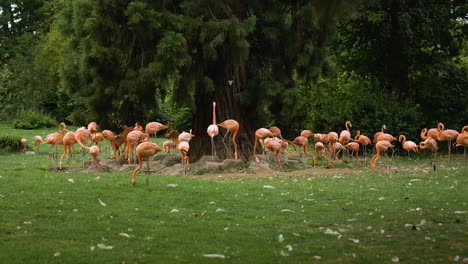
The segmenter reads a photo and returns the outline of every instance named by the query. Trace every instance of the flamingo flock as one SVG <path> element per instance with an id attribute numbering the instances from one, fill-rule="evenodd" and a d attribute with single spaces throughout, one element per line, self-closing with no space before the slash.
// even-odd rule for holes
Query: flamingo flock
<path id="1" fill-rule="evenodd" d="M 340 132 L 314 133 L 310 130 L 302 130 L 299 135 L 292 141 L 283 138 L 280 127 L 260 128 L 256 130 L 253 147 L 253 157 L 256 163 L 264 162 L 266 151 L 274 152 L 279 171 L 284 169 L 279 155 L 283 151 L 289 158 L 290 154 L 287 151 L 288 146 L 299 147 L 299 154 L 301 158 L 303 154 L 311 158 L 312 165 L 319 166 L 318 160 L 327 158 L 327 168 L 334 168 L 333 161 L 337 159 L 342 151 L 347 150 L 351 152 L 351 157 L 357 159 L 357 165 L 362 165 L 359 153 L 362 147 L 364 158 L 366 154 L 368 146 L 374 145 L 375 154 L 371 159 L 369 167 L 374 171 L 378 170 L 376 164 L 386 150 L 395 148 L 394 141 L 399 141 L 410 158 L 410 152 L 419 152 L 419 149 L 426 149 L 431 151 L 434 159 L 439 148 L 438 142 L 448 141 L 448 158 L 452 159 L 451 152 L 452 142 L 456 141 L 456 147 L 464 147 L 464 158 L 467 159 L 466 149 L 468 145 L 468 126 L 463 127 L 461 132 L 451 129 L 446 129 L 442 123 L 437 124 L 437 128 L 423 129 L 420 134 L 422 140 L 419 144 L 406 139 L 406 135 L 399 135 L 398 139 L 392 135 L 384 132 L 388 128 L 383 124 L 380 131 L 375 133 L 373 142 L 358 129 L 353 139 L 351 129 L 353 124 L 349 121 L 345 121 L 345 129 Z M 70 162 L 70 154 L 76 154 L 74 145 L 79 144 L 84 153 L 89 152 L 93 159 L 93 164 L 97 172 L 100 172 L 98 158 L 101 152 L 100 141 L 109 140 L 113 155 L 111 159 L 127 159 L 127 163 L 131 165 L 132 161 L 139 164 L 132 173 L 132 184 L 136 185 L 136 175 L 142 167 L 142 162 L 159 152 L 169 152 L 173 149 L 179 151 L 182 164 L 186 173 L 190 168 L 189 152 L 190 148 L 190 141 L 195 135 L 190 132 L 180 132 L 170 128 L 170 123 L 164 125 L 158 122 L 150 122 L 145 125 L 145 129 L 137 122 L 133 128 L 121 124 L 122 135 L 117 135 L 109 129 L 98 132 L 98 124 L 94 121 L 89 123 L 87 127 L 81 127 L 74 131 L 69 131 L 65 123 L 58 124 L 59 132 L 48 134 L 44 140 L 39 136 L 34 137 L 35 151 L 39 152 L 39 144 L 51 144 L 49 156 L 53 161 L 58 160 L 57 145 L 63 145 L 63 152 L 59 161 L 59 168 L 63 170 L 63 157 Z M 216 150 L 214 139 L 220 132 L 220 128 L 226 129 L 226 133 L 221 140 L 229 157 L 239 159 L 238 146 L 236 139 L 240 127 L 238 121 L 231 119 L 226 120 L 221 123 L 216 123 L 216 102 L 212 103 L 212 122 L 207 129 L 207 134 L 211 139 L 212 157 L 216 156 Z M 165 137 L 171 140 L 164 142 L 162 148 L 149 140 L 153 134 L 157 139 L 157 132 L 166 129 Z M 308 151 L 309 138 L 315 140 L 315 156 Z M 22 139 L 23 153 L 27 150 L 27 139 Z M 260 146 L 262 154 L 261 160 L 257 155 L 257 147 Z M 118 155 L 118 149 L 124 145 L 122 154 Z M 225 141 L 230 134 L 227 145 Z M 146 169 L 149 171 L 149 161 Z"/>

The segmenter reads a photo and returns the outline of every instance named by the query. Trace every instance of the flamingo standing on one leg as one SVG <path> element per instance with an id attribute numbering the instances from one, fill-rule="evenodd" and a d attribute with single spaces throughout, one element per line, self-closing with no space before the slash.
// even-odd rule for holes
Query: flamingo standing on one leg
<path id="1" fill-rule="evenodd" d="M 275 152 L 276 155 L 276 159 L 278 163 L 279 170 L 283 170 L 283 169 L 279 156 L 281 149 L 281 144 L 282 140 L 276 137 L 272 138 L 266 138 L 264 141 L 266 148 L 268 148 L 270 151 Z"/>
<path id="2" fill-rule="evenodd" d="M 392 148 L 394 147 L 390 142 L 386 141 L 378 141 L 375 146 L 376 148 L 376 154 L 372 157 L 370 165 L 370 168 L 374 171 L 376 171 L 376 163 L 377 161 L 380 157 L 381 152 L 387 151 L 389 147 L 390 148 Z"/>
<path id="3" fill-rule="evenodd" d="M 403 149 L 407 151 L 408 155 L 409 158 L 410 156 L 410 151 L 417 152 L 419 151 L 418 146 L 415 142 L 411 141 L 407 141 L 405 135 L 400 135 L 399 138 L 399 142 L 402 142 Z"/>
<path id="4" fill-rule="evenodd" d="M 457 137 L 456 142 L 456 147 L 460 147 L 458 146 L 464 147 L 464 159 L 467 160 L 467 156 L 466 149 L 468 146 L 468 126 L 464 126 L 461 132 Z"/>
<path id="5" fill-rule="evenodd" d="M 93 163 L 96 169 L 96 173 L 97 172 L 99 173 L 100 171 L 97 160 L 100 150 L 98 146 L 94 145 L 89 148 L 90 153 L 93 157 Z"/>
<path id="6" fill-rule="evenodd" d="M 42 137 L 38 135 L 34 137 L 35 146 L 35 150 L 37 154 L 39 151 L 39 144 L 42 143 Z"/>
<path id="7" fill-rule="evenodd" d="M 22 140 L 21 138 L 21 143 L 23 147 L 22 152 L 23 153 L 25 153 L 27 149 L 27 139 L 23 138 Z"/>
<path id="8" fill-rule="evenodd" d="M 218 135 L 219 131 L 219 129 L 217 125 L 216 124 L 216 102 L 213 102 L 213 116 L 212 114 L 213 119 L 213 123 L 207 128 L 207 132 L 211 139 L 212 155 L 212 157 L 216 156 L 216 149 L 214 143 L 214 137 Z"/>
<path id="9" fill-rule="evenodd" d="M 263 159 L 265 152 L 264 139 L 268 137 L 273 137 L 273 133 L 269 130 L 265 128 L 260 128 L 256 130 L 255 135 L 253 153 L 256 162 L 259 163 L 260 163 L 260 161 L 258 157 L 256 155 L 256 148 L 258 143 L 260 143 L 263 152 L 262 155 L 262 159 Z"/>
<path id="10" fill-rule="evenodd" d="M 138 161 L 138 165 L 136 169 L 133 171 L 132 176 L 132 185 L 135 186 L 137 182 L 136 179 L 136 174 L 142 167 L 143 160 L 144 158 L 148 158 L 154 155 L 158 152 L 163 151 L 157 144 L 150 142 L 143 142 L 136 147 L 136 157 Z M 146 182 L 148 186 L 149 180 L 149 178 L 147 174 L 147 178 Z M 149 160 L 147 160 L 148 172 L 149 170 Z"/>
<path id="11" fill-rule="evenodd" d="M 237 121 L 232 119 L 229 119 L 217 125 L 227 130 L 226 134 L 222 139 L 222 141 L 228 153 L 230 153 L 230 152 L 227 146 L 224 141 L 226 136 L 230 133 L 232 134 L 232 141 L 234 148 L 234 159 L 238 159 L 238 145 L 236 141 L 236 137 L 240 127 L 238 122 Z"/>
<path id="12" fill-rule="evenodd" d="M 441 123 L 439 123 L 438 126 L 439 134 L 437 140 L 440 141 L 447 141 L 448 143 L 448 158 L 450 161 L 451 157 L 451 144 L 452 140 L 456 140 L 459 134 L 460 134 L 458 131 L 450 129 L 446 130 L 444 129 L 444 125 Z"/>

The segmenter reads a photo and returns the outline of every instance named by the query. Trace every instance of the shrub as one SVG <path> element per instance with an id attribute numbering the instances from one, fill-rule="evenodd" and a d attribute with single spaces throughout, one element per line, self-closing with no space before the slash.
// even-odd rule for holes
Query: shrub
<path id="1" fill-rule="evenodd" d="M 56 120 L 44 113 L 33 109 L 23 109 L 18 112 L 15 119 L 13 120 L 13 124 L 14 128 L 21 129 L 35 129 L 45 127 L 51 127 L 56 125 Z"/>
<path id="2" fill-rule="evenodd" d="M 21 139 L 20 137 L 12 136 L 3 136 L 1 137 L 0 138 L 0 152 L 15 152 L 20 151 L 22 150 Z"/>

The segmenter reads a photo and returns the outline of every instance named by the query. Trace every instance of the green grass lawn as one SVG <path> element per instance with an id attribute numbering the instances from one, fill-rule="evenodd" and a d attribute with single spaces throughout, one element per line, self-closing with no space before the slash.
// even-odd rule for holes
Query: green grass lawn
<path id="1" fill-rule="evenodd" d="M 377 164 L 381 170 L 383 164 L 390 164 L 393 170 L 374 173 L 366 166 L 354 166 L 344 163 L 326 173 L 290 173 L 274 172 L 268 177 L 257 177 L 253 174 L 247 174 L 243 177 L 229 177 L 223 174 L 214 177 L 198 176 L 189 177 L 150 175 L 150 186 L 144 186 L 144 174 L 138 174 L 139 185 L 133 187 L 130 183 L 131 173 L 79 173 L 50 171 L 51 164 L 47 154 L 50 146 L 42 146 L 39 154 L 8 153 L 0 155 L 0 263 L 293 263 L 394 263 L 441 263 L 468 258 L 468 180 L 467 163 L 459 152 L 449 164 L 446 157 L 439 157 L 437 171 L 431 169 L 430 160 L 423 154 L 409 160 L 404 156 Z M 29 145 L 33 147 L 32 136 L 45 135 L 58 129 L 38 131 L 16 130 L 16 134 L 30 139 Z M 1 124 L 3 134 L 13 131 L 5 124 Z M 203 256 L 206 254 L 221 254 L 225 259 Z"/>

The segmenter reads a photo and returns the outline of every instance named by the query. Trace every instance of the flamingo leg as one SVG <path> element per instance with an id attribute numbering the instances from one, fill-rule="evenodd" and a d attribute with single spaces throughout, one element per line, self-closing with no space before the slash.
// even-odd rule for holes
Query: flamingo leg
<path id="1" fill-rule="evenodd" d="M 234 159 L 238 159 L 238 146 L 236 140 L 237 131 L 236 131 L 233 133 L 232 140 L 234 147 Z"/>
<path id="2" fill-rule="evenodd" d="M 149 186 L 149 181 L 150 165 L 149 158 L 147 158 L 147 166 L 146 185 Z"/>
<path id="3" fill-rule="evenodd" d="M 280 151 L 276 151 L 276 158 L 278 162 L 279 169 L 282 170 L 283 170 L 283 168 L 279 157 Z"/>
<path id="4" fill-rule="evenodd" d="M 231 153 L 229 148 L 225 141 L 225 139 L 228 135 L 230 132 L 228 129 L 226 133 L 223 137 L 222 140 L 222 142 L 226 149 L 226 153 L 227 152 L 229 157 L 231 157 Z"/>
<path id="5" fill-rule="evenodd" d="M 141 157 L 138 155 L 137 154 L 138 164 L 137 168 L 133 171 L 132 176 L 132 185 L 135 186 L 137 182 L 136 181 L 136 174 L 142 167 L 142 157 Z"/>

